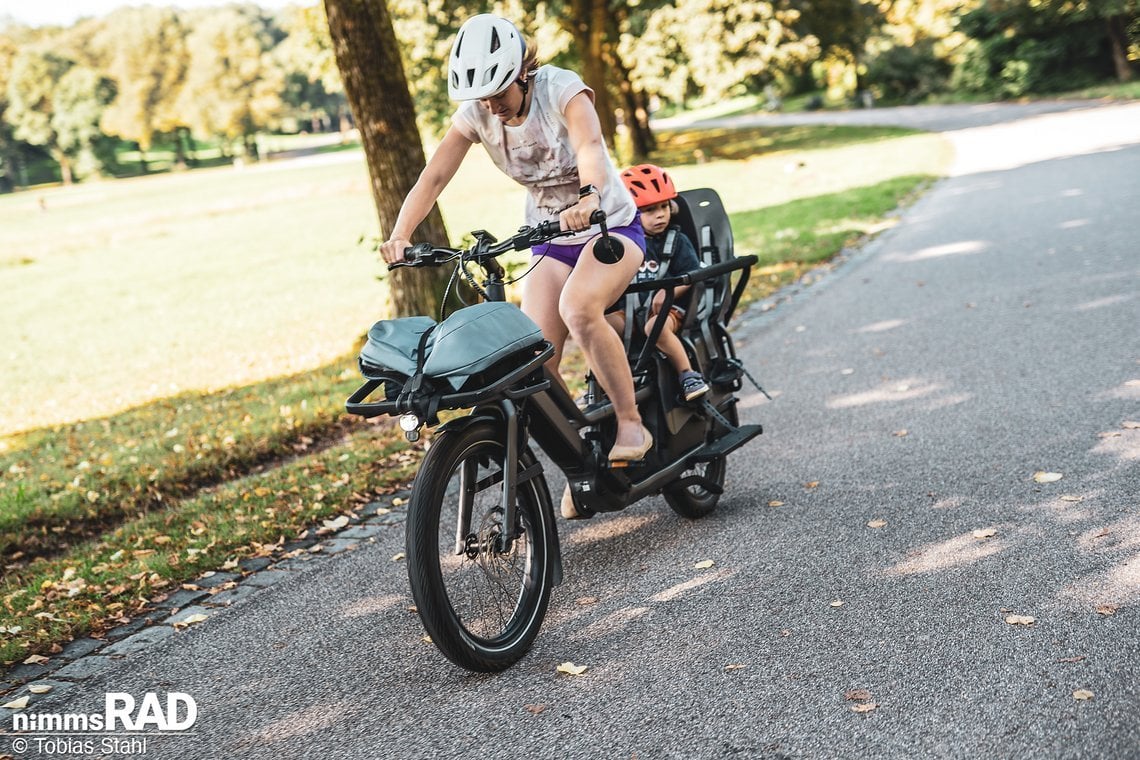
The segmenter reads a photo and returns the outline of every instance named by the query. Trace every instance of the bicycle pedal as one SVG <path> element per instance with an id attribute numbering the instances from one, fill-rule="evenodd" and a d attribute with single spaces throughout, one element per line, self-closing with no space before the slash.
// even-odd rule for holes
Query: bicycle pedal
<path id="1" fill-rule="evenodd" d="M 606 463 L 607 468 L 612 469 L 622 469 L 642 467 L 646 465 L 646 461 L 643 459 L 641 460 L 632 461 L 626 460 L 607 460 Z"/>

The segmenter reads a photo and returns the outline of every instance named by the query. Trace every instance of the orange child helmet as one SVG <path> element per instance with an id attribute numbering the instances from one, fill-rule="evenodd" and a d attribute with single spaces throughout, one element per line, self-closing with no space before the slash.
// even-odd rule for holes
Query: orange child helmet
<path id="1" fill-rule="evenodd" d="M 660 167 L 650 164 L 641 164 L 622 171 L 621 177 L 625 185 L 634 198 L 636 206 L 640 209 L 676 198 L 678 194 L 671 178 Z"/>

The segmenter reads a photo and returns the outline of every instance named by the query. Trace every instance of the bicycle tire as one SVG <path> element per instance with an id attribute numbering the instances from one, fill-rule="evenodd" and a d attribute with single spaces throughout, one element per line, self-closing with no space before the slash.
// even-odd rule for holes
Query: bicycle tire
<path id="1" fill-rule="evenodd" d="M 716 509 L 721 494 L 700 485 L 672 485 L 662 488 L 662 496 L 674 512 L 683 517 L 694 520 L 706 516 Z M 727 455 L 722 455 L 706 462 L 696 464 L 681 474 L 679 480 L 694 475 L 699 475 L 711 482 L 719 489 L 723 489 L 727 470 Z M 735 402 L 721 413 L 735 426 L 739 424 L 738 415 Z M 710 425 L 717 424 L 710 420 Z"/>
<path id="2" fill-rule="evenodd" d="M 516 499 L 519 533 L 507 554 L 493 550 L 494 542 L 502 527 L 502 470 L 505 448 L 500 427 L 487 420 L 440 433 L 425 457 L 410 498 L 406 534 L 406 552 L 410 585 L 419 615 L 431 640 L 450 661 L 473 672 L 503 671 L 526 654 L 541 627 L 552 589 L 554 525 L 549 493 L 541 475 L 518 485 Z M 464 551 L 459 552 L 457 524 L 460 516 L 459 479 L 468 467 L 467 483 L 474 483 L 470 518 L 463 531 Z M 527 450 L 520 455 L 520 470 L 534 463 L 533 455 Z"/>

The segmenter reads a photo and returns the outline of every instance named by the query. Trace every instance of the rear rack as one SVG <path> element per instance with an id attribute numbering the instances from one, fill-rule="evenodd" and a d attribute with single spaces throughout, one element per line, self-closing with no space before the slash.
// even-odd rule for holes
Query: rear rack
<path id="1" fill-rule="evenodd" d="M 486 385 L 473 390 L 442 394 L 439 399 L 438 409 L 459 409 L 470 408 L 499 396 L 516 399 L 549 389 L 550 381 L 545 379 L 517 388 L 511 387 L 530 374 L 541 370 L 542 365 L 553 356 L 554 346 L 547 341 L 543 341 L 541 348 L 528 362 Z M 387 375 L 382 372 L 371 376 L 350 396 L 345 405 L 347 413 L 369 418 L 385 415 L 402 415 L 406 410 L 399 408 L 396 399 L 367 402 L 367 398 L 385 383 L 391 382 L 402 386 L 409 379 L 407 375 L 392 373 Z"/>

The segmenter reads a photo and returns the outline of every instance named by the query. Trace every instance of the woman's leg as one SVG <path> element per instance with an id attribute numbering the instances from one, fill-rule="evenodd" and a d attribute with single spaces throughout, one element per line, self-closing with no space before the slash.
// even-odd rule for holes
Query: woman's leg
<path id="1" fill-rule="evenodd" d="M 633 277 L 643 260 L 643 253 L 634 243 L 619 235 L 614 235 L 624 243 L 625 255 L 615 264 L 602 264 L 593 255 L 593 242 L 587 244 L 563 289 L 557 308 L 562 320 L 583 350 L 590 366 L 614 406 L 617 424 L 615 446 L 636 447 L 643 443 L 641 419 L 635 403 L 632 377 L 621 339 L 604 317 L 604 310 L 616 301 Z"/>
<path id="2" fill-rule="evenodd" d="M 546 366 L 565 388 L 565 384 L 559 372 L 559 367 L 568 330 L 558 310 L 559 297 L 572 270 L 567 264 L 549 257 L 543 257 L 538 260 L 533 269 L 523 280 L 522 311 L 536 323 L 542 331 L 544 338 L 553 344 L 555 351 Z"/>

